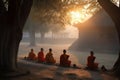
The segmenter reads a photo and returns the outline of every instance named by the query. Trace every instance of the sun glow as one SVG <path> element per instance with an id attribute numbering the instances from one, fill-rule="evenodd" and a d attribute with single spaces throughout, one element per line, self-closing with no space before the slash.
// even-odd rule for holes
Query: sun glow
<path id="1" fill-rule="evenodd" d="M 87 12 L 81 11 L 71 11 L 70 13 L 69 11 L 70 20 L 71 24 L 75 24 L 84 22 L 85 21 L 93 15 L 87 14 L 85 13 Z"/>
<path id="2" fill-rule="evenodd" d="M 72 23 L 77 23 L 81 21 L 80 18 L 81 20 L 81 15 L 77 10 L 76 12 L 72 11 L 71 13 L 70 11 L 71 19 L 71 23 L 74 24 Z"/>

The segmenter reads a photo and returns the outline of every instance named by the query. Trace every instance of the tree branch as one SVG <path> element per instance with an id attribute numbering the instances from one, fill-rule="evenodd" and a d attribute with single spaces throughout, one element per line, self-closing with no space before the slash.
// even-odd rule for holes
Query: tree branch
<path id="1" fill-rule="evenodd" d="M 115 24 L 116 29 L 118 33 L 119 41 L 119 45 L 120 43 L 120 8 L 116 6 L 111 2 L 109 1 L 111 0 L 98 0 L 98 1 L 103 8 L 104 10 L 105 8 L 105 10 L 110 16 Z"/>
<path id="2" fill-rule="evenodd" d="M 98 0 L 99 4 L 109 13 L 113 13 L 118 15 L 120 11 L 118 9 L 120 8 L 115 5 L 109 0 Z M 111 11 L 111 9 L 112 9 L 112 10 Z"/>

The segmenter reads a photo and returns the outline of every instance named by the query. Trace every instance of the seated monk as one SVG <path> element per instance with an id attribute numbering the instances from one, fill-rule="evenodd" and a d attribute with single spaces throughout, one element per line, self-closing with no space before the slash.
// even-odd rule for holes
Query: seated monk
<path id="1" fill-rule="evenodd" d="M 94 52 L 92 50 L 90 53 L 90 56 L 88 56 L 87 61 L 87 67 L 90 69 L 97 69 L 98 67 L 98 63 L 96 63 L 94 62 L 96 57 L 94 56 Z"/>
<path id="2" fill-rule="evenodd" d="M 70 56 L 66 54 L 66 50 L 63 50 L 63 53 L 60 57 L 60 66 L 66 67 L 70 67 L 71 63 L 72 62 L 68 60 L 69 57 Z"/>
<path id="3" fill-rule="evenodd" d="M 47 63 L 51 64 L 55 64 L 56 62 L 54 58 L 52 53 L 52 49 L 49 49 L 49 52 L 47 53 L 45 58 L 46 62 Z"/>
<path id="4" fill-rule="evenodd" d="M 38 62 L 44 62 L 45 60 L 44 56 L 44 52 L 42 51 L 44 51 L 42 47 L 41 50 L 38 54 Z"/>
<path id="5" fill-rule="evenodd" d="M 30 53 L 29 51 L 28 60 L 36 60 L 37 59 L 33 49 L 32 48 Z"/>

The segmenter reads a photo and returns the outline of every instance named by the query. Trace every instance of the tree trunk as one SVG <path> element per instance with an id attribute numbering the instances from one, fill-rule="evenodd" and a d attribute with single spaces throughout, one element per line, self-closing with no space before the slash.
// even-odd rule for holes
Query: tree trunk
<path id="1" fill-rule="evenodd" d="M 44 43 L 45 37 L 45 32 L 40 32 L 41 37 L 40 40 L 43 44 Z"/>
<path id="2" fill-rule="evenodd" d="M 98 0 L 100 4 L 106 11 L 111 17 L 115 24 L 116 29 L 118 33 L 119 41 L 119 45 L 120 43 L 120 7 L 115 6 L 114 4 L 109 1 L 111 0 Z M 120 53 L 119 56 L 113 67 L 113 71 L 119 78 L 120 76 Z M 119 49 L 119 51 L 120 51 L 120 50 Z"/>
<path id="3" fill-rule="evenodd" d="M 120 74 L 119 75 L 120 69 L 120 53 L 119 51 L 119 55 L 117 60 L 114 65 L 112 69 L 113 73 L 114 71 L 117 76 L 119 76 Z"/>
<path id="4" fill-rule="evenodd" d="M 120 43 L 120 7 L 115 6 L 114 4 L 109 1 L 111 0 L 98 0 L 100 4 L 103 8 L 104 10 L 105 8 L 105 10 L 110 16 L 114 22 L 115 24 L 116 29 L 118 33 L 119 41 L 119 45 Z"/>
<path id="5" fill-rule="evenodd" d="M 17 56 L 20 40 L 21 42 L 22 37 L 22 33 L 23 27 L 30 11 L 32 3 L 32 0 L 9 0 L 8 5 L 8 12 L 5 13 L 8 15 L 2 15 L 4 23 L 3 21 L 3 23 L 1 22 L 0 24 L 2 28 L 1 30 L 0 28 L 0 68 L 4 71 L 8 71 L 15 70 L 17 67 Z M 6 17 L 3 17 L 4 16 Z"/>
<path id="6" fill-rule="evenodd" d="M 1 38 L 1 44 L 2 44 L 0 48 L 1 51 L 0 51 L 2 55 L 2 57 L 1 55 L 2 59 L 0 65 L 3 71 L 4 70 L 8 70 L 6 71 L 11 70 L 12 70 L 16 69 L 17 65 L 16 66 L 17 58 L 16 59 L 17 55 L 16 57 L 18 51 L 19 45 L 19 43 L 22 37 L 22 31 L 21 33 L 18 29 L 17 31 L 17 28 L 5 28 L 3 29 L 2 29 L 1 33 L 2 31 L 2 35 L 0 36 Z"/>
<path id="7" fill-rule="evenodd" d="M 40 32 L 41 36 L 41 39 L 44 39 L 45 37 L 45 33 L 44 32 Z"/>

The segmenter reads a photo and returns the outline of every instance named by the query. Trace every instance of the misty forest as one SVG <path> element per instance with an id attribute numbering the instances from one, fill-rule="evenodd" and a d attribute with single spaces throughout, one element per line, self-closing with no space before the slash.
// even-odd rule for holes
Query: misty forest
<path id="1" fill-rule="evenodd" d="M 3 79 L 24 80 L 62 80 L 120 80 L 120 0 L 0 0 L 0 38 L 0 79 L 5 80 Z M 52 54 L 55 60 L 56 64 L 52 65 L 47 65 L 44 63 L 36 63 L 37 60 L 31 61 L 24 60 L 24 58 L 27 58 L 32 48 L 36 56 L 37 56 L 42 47 L 44 50 L 44 56 L 48 54 L 50 47 L 52 50 Z M 95 57 L 95 62 L 98 62 L 98 67 L 97 71 L 88 70 L 86 69 L 87 63 L 87 58 L 90 54 L 91 51 L 94 52 Z M 66 50 L 68 55 L 71 62 L 70 68 L 66 68 L 58 66 L 60 63 L 60 57 L 63 52 L 64 48 Z M 102 73 L 102 70 L 104 66 L 104 70 Z"/>

